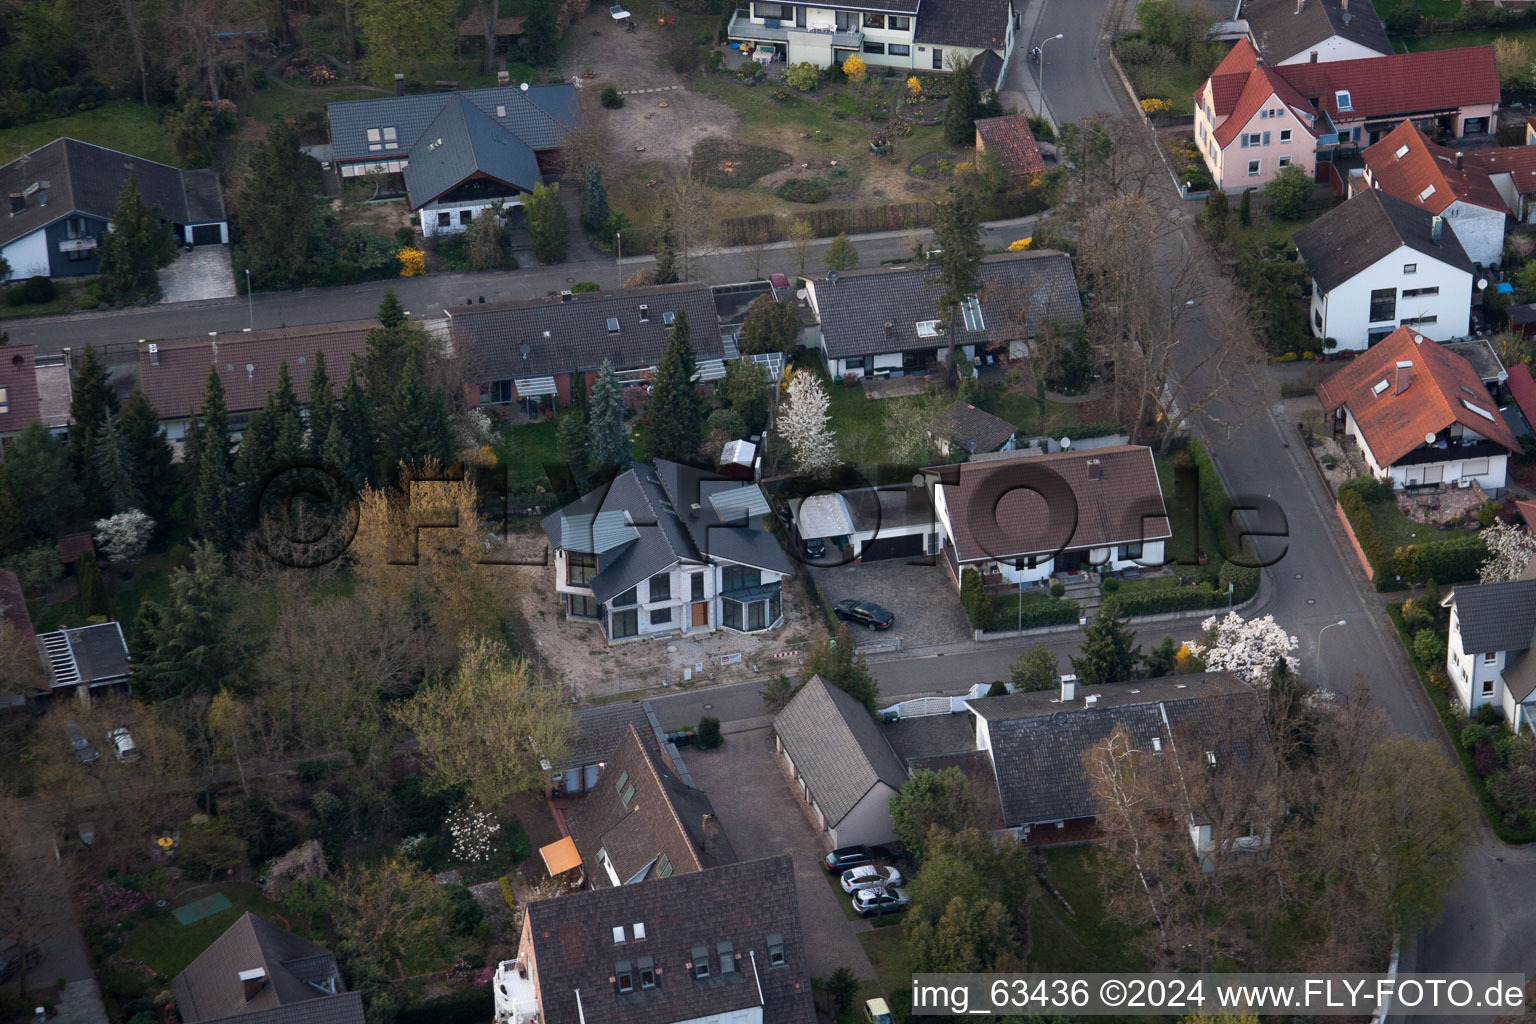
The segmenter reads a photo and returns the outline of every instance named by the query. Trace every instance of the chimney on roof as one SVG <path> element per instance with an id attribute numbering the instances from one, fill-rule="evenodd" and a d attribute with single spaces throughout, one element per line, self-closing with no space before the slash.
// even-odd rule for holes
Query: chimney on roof
<path id="1" fill-rule="evenodd" d="M 1407 390 L 1411 381 L 1411 375 L 1412 361 L 1404 360 L 1396 363 L 1394 395 L 1400 394 Z"/>
<path id="2" fill-rule="evenodd" d="M 569 289 L 560 291 L 560 298 L 561 302 L 570 302 L 573 298 L 573 292 Z"/>
<path id="3" fill-rule="evenodd" d="M 893 338 L 894 332 L 894 327 L 893 322 L 887 321 L 884 325 L 884 336 L 887 340 Z"/>
<path id="4" fill-rule="evenodd" d="M 497 83 L 498 87 L 506 88 L 510 86 L 510 73 L 506 70 L 499 70 L 497 73 Z"/>
<path id="5" fill-rule="evenodd" d="M 1463 171 L 1464 153 L 1458 150 L 1455 155 L 1455 169 L 1458 171 Z"/>
<path id="6" fill-rule="evenodd" d="M 1102 479 L 1102 466 L 1101 461 L 1097 458 L 1093 458 L 1086 461 L 1088 481 L 1098 481 Z"/>
<path id="7" fill-rule="evenodd" d="M 21 193 L 13 193 L 10 195 L 11 211 L 13 215 L 22 211 L 27 207 L 25 194 Z"/>
<path id="8" fill-rule="evenodd" d="M 159 366 L 160 364 L 158 344 L 151 341 L 148 345 L 148 351 L 150 358 L 151 366 Z"/>
<path id="9" fill-rule="evenodd" d="M 706 854 L 714 854 L 718 848 L 720 828 L 718 818 L 713 813 L 705 812 L 702 816 L 702 828 L 701 849 Z"/>
<path id="10" fill-rule="evenodd" d="M 1438 215 L 1432 217 L 1431 224 L 1431 235 L 1433 244 L 1440 245 L 1443 228 L 1443 218 Z"/>
<path id="11" fill-rule="evenodd" d="M 1295 14 L 1300 14 L 1302 11 L 1304 6 L 1305 0 L 1297 0 Z"/>
<path id="12" fill-rule="evenodd" d="M 1073 701 L 1075 697 L 1075 689 L 1077 678 L 1076 674 L 1068 674 L 1060 677 L 1060 699 L 1062 703 L 1069 703 Z"/>
<path id="13" fill-rule="evenodd" d="M 248 1002 L 255 998 L 261 991 L 265 984 L 266 974 L 264 968 L 257 968 L 238 972 L 238 978 L 242 984 L 244 1001 Z"/>
<path id="14" fill-rule="evenodd" d="M 396 97 L 405 95 L 405 77 L 403 73 L 396 72 L 394 75 L 394 88 Z"/>
<path id="15" fill-rule="evenodd" d="M 1344 24 L 1349 24 L 1352 19 L 1349 9 L 1349 0 L 1341 0 L 1341 19 Z"/>

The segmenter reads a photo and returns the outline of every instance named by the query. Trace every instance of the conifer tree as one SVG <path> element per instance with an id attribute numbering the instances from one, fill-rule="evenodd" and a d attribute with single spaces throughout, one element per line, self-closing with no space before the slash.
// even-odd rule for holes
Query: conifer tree
<path id="1" fill-rule="evenodd" d="M 957 63 L 952 72 L 950 82 L 950 94 L 947 101 L 943 127 L 946 142 L 953 146 L 973 146 L 975 139 L 975 122 L 981 103 L 979 89 L 974 73 L 968 61 Z"/>
<path id="2" fill-rule="evenodd" d="M 610 361 L 604 360 L 594 383 L 589 404 L 589 465 L 595 472 L 616 472 L 628 466 L 631 457 L 627 430 L 625 426 L 625 405 L 615 370 Z"/>
<path id="3" fill-rule="evenodd" d="M 137 484 L 137 473 L 132 454 L 128 450 L 121 434 L 115 417 L 106 412 L 98 429 L 94 451 L 95 475 L 101 487 L 108 506 L 113 514 L 144 508 L 145 500 Z"/>
<path id="4" fill-rule="evenodd" d="M 71 391 L 70 415 L 73 425 L 69 439 L 70 460 L 81 486 L 87 514 L 93 516 L 106 510 L 107 505 L 101 482 L 96 472 L 95 450 L 97 437 L 106 416 L 115 416 L 119 410 L 118 400 L 111 386 L 109 371 L 99 359 L 94 346 L 87 342 L 74 369 Z"/>
<path id="5" fill-rule="evenodd" d="M 382 300 L 377 312 L 377 317 L 385 328 L 394 329 L 402 325 L 407 319 L 403 306 L 393 288 L 387 286 Z"/>
<path id="6" fill-rule="evenodd" d="M 236 668 L 237 652 L 228 628 L 229 597 L 223 557 L 212 543 L 202 542 L 194 548 L 192 565 L 172 571 L 169 595 L 163 604 L 152 600 L 143 601 L 135 624 L 133 652 L 135 685 L 151 700 L 162 701 L 200 693 L 210 694 L 226 683 Z"/>
<path id="7" fill-rule="evenodd" d="M 304 441 L 304 428 L 300 404 L 293 386 L 287 363 L 285 359 L 280 362 L 278 378 L 269 399 L 273 414 L 273 443 L 272 464 L 279 469 L 295 466 L 303 451 Z"/>
<path id="8" fill-rule="evenodd" d="M 560 459 L 568 468 L 579 485 L 588 472 L 590 435 L 585 412 L 581 407 L 573 407 L 561 415 L 557 429 L 557 448 Z"/>
<path id="9" fill-rule="evenodd" d="M 336 417 L 336 398 L 329 378 L 324 351 L 317 351 L 315 355 L 315 365 L 309 381 L 308 424 L 308 450 L 311 455 L 318 456 L 330 432 L 330 428 Z"/>
<path id="10" fill-rule="evenodd" d="M 315 162 L 301 151 L 298 131 L 288 119 L 278 118 L 269 125 L 264 141 L 258 144 L 234 181 L 234 226 L 241 241 L 241 251 L 256 284 L 274 287 L 287 286 L 305 281 L 318 231 L 320 210 L 314 197 L 318 194 Z"/>
<path id="11" fill-rule="evenodd" d="M 664 205 L 661 214 L 661 223 L 657 230 L 656 236 L 654 273 L 656 284 L 672 284 L 678 281 L 676 244 L 670 207 Z"/>
<path id="12" fill-rule="evenodd" d="M 338 411 L 338 422 L 348 458 L 348 463 L 337 465 L 348 473 L 354 485 L 360 486 L 371 478 L 374 470 L 376 447 L 373 408 L 365 389 L 359 380 L 355 363 L 350 370 Z"/>
<path id="13" fill-rule="evenodd" d="M 229 441 L 229 419 L 225 401 L 225 392 L 216 366 L 211 366 L 202 404 L 198 451 L 198 475 L 195 495 L 197 533 L 221 552 L 233 549 L 238 543 L 238 518 L 235 513 L 233 490 L 235 481 Z"/>
<path id="14" fill-rule="evenodd" d="M 140 509 L 158 522 L 164 519 L 175 499 L 178 482 L 172 446 L 162 432 L 158 415 L 142 390 L 136 388 L 123 408 L 117 424 L 123 445 L 131 460 L 133 480 L 144 502 Z"/>
<path id="15" fill-rule="evenodd" d="M 158 293 L 158 268 L 170 264 L 175 252 L 174 225 L 168 220 L 162 220 L 162 212 L 158 207 L 146 205 L 140 193 L 135 170 L 130 169 L 111 218 L 111 227 L 101 239 L 98 246 L 99 268 L 108 289 L 117 296 L 152 296 Z"/>
<path id="16" fill-rule="evenodd" d="M 611 211 L 600 165 L 594 163 L 588 165 L 585 176 L 584 189 L 584 208 L 583 217 L 584 225 L 589 232 L 594 234 L 602 230 L 604 223 L 608 220 Z"/>
<path id="17" fill-rule="evenodd" d="M 1079 656 L 1069 659 L 1082 685 L 1098 685 L 1123 682 L 1133 679 L 1141 654 L 1140 646 L 1134 643 L 1134 635 L 1120 619 L 1117 602 L 1108 599 L 1085 630 Z"/>
<path id="18" fill-rule="evenodd" d="M 645 412 L 646 447 L 652 458 L 676 461 L 688 461 L 697 457 L 704 414 L 703 404 L 694 378 L 697 368 L 686 315 L 683 310 L 678 310 L 655 375 Z"/>
<path id="19" fill-rule="evenodd" d="M 400 462 L 417 466 L 430 458 L 444 465 L 452 460 L 454 449 L 453 434 L 445 402 L 439 392 L 429 391 L 414 367 L 408 365 L 400 379 L 386 417 L 384 457 L 384 470 L 391 473 Z"/>
<path id="20" fill-rule="evenodd" d="M 368 331 L 365 351 L 361 358 L 361 374 L 376 415 L 383 412 L 390 404 L 397 386 L 408 366 L 420 376 L 426 349 L 426 335 L 421 325 L 398 316 L 386 309 L 394 295 L 389 291 L 378 315 L 388 325 Z"/>
<path id="21" fill-rule="evenodd" d="M 78 599 L 81 610 L 88 617 L 107 617 L 110 611 L 103 575 L 94 552 L 86 551 L 81 555 L 76 564 L 76 573 L 78 588 Z"/>

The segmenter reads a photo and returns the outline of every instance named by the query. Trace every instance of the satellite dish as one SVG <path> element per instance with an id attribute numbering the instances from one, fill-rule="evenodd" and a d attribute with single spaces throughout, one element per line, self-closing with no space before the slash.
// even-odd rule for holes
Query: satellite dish
<path id="1" fill-rule="evenodd" d="M 1425 444 L 1434 444 L 1436 440 L 1436 434 L 1432 432 L 1428 432 L 1425 436 Z"/>
<path id="2" fill-rule="evenodd" d="M 522 92 L 527 92 L 529 88 L 529 84 L 526 82 L 522 82 L 519 87 Z"/>
<path id="3" fill-rule="evenodd" d="M 1489 284 L 1488 280 L 1485 278 L 1480 278 L 1477 283 L 1477 286 L 1480 291 L 1486 290 Z"/>
<path id="4" fill-rule="evenodd" d="M 807 289 L 797 289 L 796 294 L 798 300 L 803 301 L 807 299 Z"/>
<path id="5" fill-rule="evenodd" d="M 520 353 L 525 360 L 531 351 L 531 346 L 526 342 L 520 345 Z"/>
<path id="6" fill-rule="evenodd" d="M 838 281 L 840 276 L 839 272 L 835 270 L 830 270 L 827 275 L 827 281 L 832 284 L 834 284 Z"/>
<path id="7" fill-rule="evenodd" d="M 247 363 L 245 367 L 248 374 L 253 373 L 255 368 L 253 364 Z"/>
<path id="8" fill-rule="evenodd" d="M 1060 441 L 1060 445 L 1063 450 L 1070 450 L 1071 444 L 1071 439 L 1068 437 L 1062 437 Z"/>

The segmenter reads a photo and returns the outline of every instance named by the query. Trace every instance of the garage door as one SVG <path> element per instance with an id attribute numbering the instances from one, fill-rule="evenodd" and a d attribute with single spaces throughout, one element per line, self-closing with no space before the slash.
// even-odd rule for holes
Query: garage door
<path id="1" fill-rule="evenodd" d="M 862 553 L 862 560 L 868 561 L 921 556 L 923 552 L 923 534 L 905 536 L 883 537 L 878 538 L 866 546 Z"/>
<path id="2" fill-rule="evenodd" d="M 192 240 L 194 245 L 207 245 L 222 244 L 221 226 L 216 225 L 202 225 L 194 227 Z"/>

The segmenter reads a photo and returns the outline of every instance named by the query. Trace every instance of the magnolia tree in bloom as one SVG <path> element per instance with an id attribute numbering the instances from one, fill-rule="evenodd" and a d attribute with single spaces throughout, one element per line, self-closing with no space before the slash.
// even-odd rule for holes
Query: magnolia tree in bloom
<path id="1" fill-rule="evenodd" d="M 800 468 L 812 476 L 825 475 L 839 464 L 835 438 L 828 424 L 829 398 L 821 382 L 810 373 L 795 373 L 788 385 L 788 400 L 778 419 L 778 435 L 788 443 Z"/>
<path id="2" fill-rule="evenodd" d="M 471 806 L 454 810 L 444 821 L 453 842 L 453 855 L 455 859 L 467 862 L 489 860 L 491 853 L 492 838 L 499 832 L 501 827 L 494 815 Z"/>
<path id="3" fill-rule="evenodd" d="M 1189 649 L 1201 659 L 1207 671 L 1229 671 L 1255 688 L 1266 688 L 1278 657 L 1284 657 L 1292 672 L 1299 672 L 1300 662 L 1291 652 L 1299 646 L 1297 639 L 1278 625 L 1271 614 L 1246 621 L 1233 611 L 1223 618 L 1211 617 L 1202 622 L 1203 640 L 1189 642 Z"/>
<path id="4" fill-rule="evenodd" d="M 143 557 L 155 530 L 155 521 L 139 509 L 131 509 L 94 523 L 94 536 L 96 544 L 110 563 L 118 563 L 130 561 Z"/>
<path id="5" fill-rule="evenodd" d="M 1513 525 L 1500 521 L 1483 531 L 1482 536 L 1490 555 L 1480 568 L 1480 582 L 1485 584 L 1519 579 L 1536 555 L 1536 537 Z"/>

